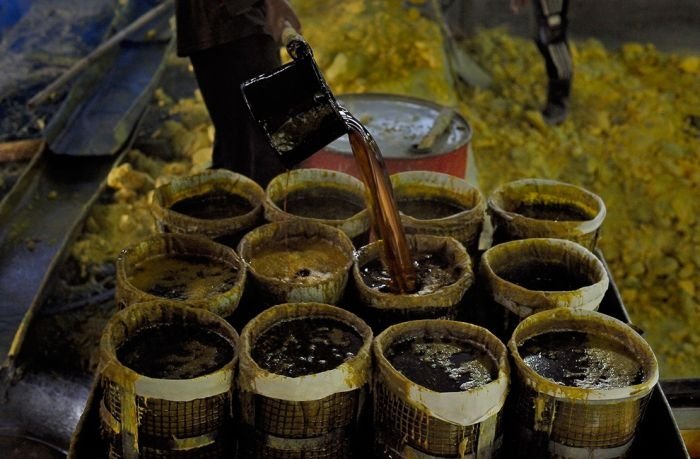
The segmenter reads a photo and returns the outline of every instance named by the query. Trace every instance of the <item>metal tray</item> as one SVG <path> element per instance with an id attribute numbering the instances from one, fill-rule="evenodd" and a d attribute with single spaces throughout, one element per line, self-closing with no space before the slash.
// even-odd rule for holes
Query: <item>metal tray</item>
<path id="1" fill-rule="evenodd" d="M 638 432 L 629 457 L 634 458 L 662 457 L 666 459 L 685 458 L 689 456 L 668 402 L 660 385 L 656 385 L 648 405 L 646 413 Z M 99 406 L 102 395 L 102 391 L 96 378 L 92 386 L 85 410 L 82 415 L 71 441 L 69 459 L 86 459 L 107 458 L 106 446 L 101 439 L 99 429 Z M 617 287 L 611 277 L 610 287 L 603 298 L 599 311 L 612 316 L 626 323 L 630 323 L 630 319 L 625 309 Z M 598 256 L 604 261 L 599 251 Z M 606 269 L 610 272 L 606 264 Z"/>

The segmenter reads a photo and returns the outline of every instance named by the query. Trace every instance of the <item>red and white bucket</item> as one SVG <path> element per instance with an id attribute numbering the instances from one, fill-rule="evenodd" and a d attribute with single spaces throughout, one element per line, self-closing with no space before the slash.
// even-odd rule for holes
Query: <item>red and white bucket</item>
<path id="1" fill-rule="evenodd" d="M 343 95 L 338 97 L 338 102 L 366 126 L 379 146 L 389 174 L 414 170 L 425 170 L 445 173 L 462 178 L 466 178 L 472 131 L 470 125 L 460 114 L 456 113 L 446 130 L 437 139 L 429 151 L 422 153 L 417 152 L 414 147 L 428 132 L 444 107 L 426 100 L 397 95 L 368 93 Z M 343 136 L 309 158 L 302 163 L 302 167 L 329 169 L 344 172 L 359 178 L 360 174 L 352 153 L 347 136 Z"/>

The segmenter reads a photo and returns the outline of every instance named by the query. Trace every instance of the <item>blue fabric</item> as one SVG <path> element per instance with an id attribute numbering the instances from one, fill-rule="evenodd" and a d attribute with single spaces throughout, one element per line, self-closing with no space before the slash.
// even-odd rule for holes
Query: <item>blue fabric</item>
<path id="1" fill-rule="evenodd" d="M 149 101 L 163 67 L 163 59 L 168 47 L 172 46 L 172 36 L 168 22 L 170 16 L 166 14 L 161 18 L 145 26 L 143 31 L 155 29 L 158 39 L 151 41 L 142 39 L 145 33 L 135 32 L 132 39 L 123 41 L 112 54 L 106 56 L 85 73 L 74 85 L 60 109 L 46 128 L 45 136 L 52 153 L 85 156 L 109 155 L 118 153 L 128 141 Z M 131 22 L 155 6 L 156 2 L 149 0 L 140 0 L 129 3 L 123 15 L 119 16 L 119 29 Z"/>
<path id="2" fill-rule="evenodd" d="M 34 112 L 27 110 L 25 106 L 27 100 L 57 77 L 78 59 L 90 52 L 107 36 L 114 22 L 118 0 L 0 0 L 0 141 L 18 138 L 40 137 L 42 120 L 46 121 L 57 111 L 58 103 L 46 104 Z"/>
<path id="3" fill-rule="evenodd" d="M 60 75 L 76 61 L 94 49 L 110 35 L 126 26 L 158 4 L 161 0 L 130 0 L 126 2 L 115 0 L 0 0 L 0 117 L 0 140 L 44 136 L 55 153 L 74 155 L 107 155 L 117 153 L 129 138 L 147 104 L 156 81 L 171 34 L 167 15 L 136 32 L 113 52 L 92 65 L 64 89 L 69 94 L 53 103 L 49 102 L 31 112 L 25 106 L 28 99 Z M 156 40 L 146 40 L 146 30 L 158 31 Z M 41 132 L 42 120 L 49 123 Z"/>
<path id="4" fill-rule="evenodd" d="M 84 156 L 110 155 L 118 153 L 129 139 L 142 113 L 149 101 L 162 68 L 165 44 L 157 42 L 153 43 L 132 44 L 123 46 L 95 87 L 87 97 L 79 93 L 69 95 L 63 107 L 46 128 L 46 139 L 53 153 Z"/>
<path id="5" fill-rule="evenodd" d="M 104 38 L 115 20 L 117 0 L 1 0 L 0 5 L 0 64 L 12 62 L 19 70 L 0 73 L 0 82 L 5 83 L 9 78 L 17 79 L 22 77 L 21 72 L 35 71 L 44 66 L 67 67 L 69 61 L 83 56 L 96 47 Z M 145 0 L 131 1 L 128 7 L 133 3 L 151 3 Z M 3 70 L 13 70 L 2 65 Z M 53 62 L 50 57 L 56 58 Z"/>
<path id="6" fill-rule="evenodd" d="M 4 0 L 0 5 L 0 40 L 2 37 L 3 32 L 16 24 L 27 11 L 31 4 L 31 0 Z"/>

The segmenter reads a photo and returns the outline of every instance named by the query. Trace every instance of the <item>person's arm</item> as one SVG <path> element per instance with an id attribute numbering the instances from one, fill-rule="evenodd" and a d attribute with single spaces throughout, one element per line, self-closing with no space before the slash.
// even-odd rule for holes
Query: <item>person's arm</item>
<path id="1" fill-rule="evenodd" d="M 511 8 L 512 11 L 517 14 L 521 11 L 523 7 L 527 5 L 529 2 L 529 0 L 511 0 L 510 4 Z"/>
<path id="2" fill-rule="evenodd" d="M 266 14 L 266 20 L 265 29 L 273 38 L 277 43 L 281 42 L 281 35 L 287 21 L 297 32 L 301 33 L 301 24 L 297 16 L 292 7 L 287 0 L 265 0 Z"/>

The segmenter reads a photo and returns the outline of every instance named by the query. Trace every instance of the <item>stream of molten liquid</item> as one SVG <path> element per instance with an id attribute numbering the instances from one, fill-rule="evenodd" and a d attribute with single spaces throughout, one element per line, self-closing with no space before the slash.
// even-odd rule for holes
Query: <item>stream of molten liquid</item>
<path id="1" fill-rule="evenodd" d="M 366 128 L 358 120 L 345 110 L 341 110 L 341 114 L 349 130 L 349 138 L 354 157 L 357 163 L 370 196 L 370 207 L 376 232 L 384 242 L 384 263 L 392 280 L 392 289 L 398 293 L 411 293 L 415 291 L 416 283 L 416 273 L 412 258 L 408 248 L 404 231 L 394 197 L 390 181 L 381 155 L 378 146 Z"/>

